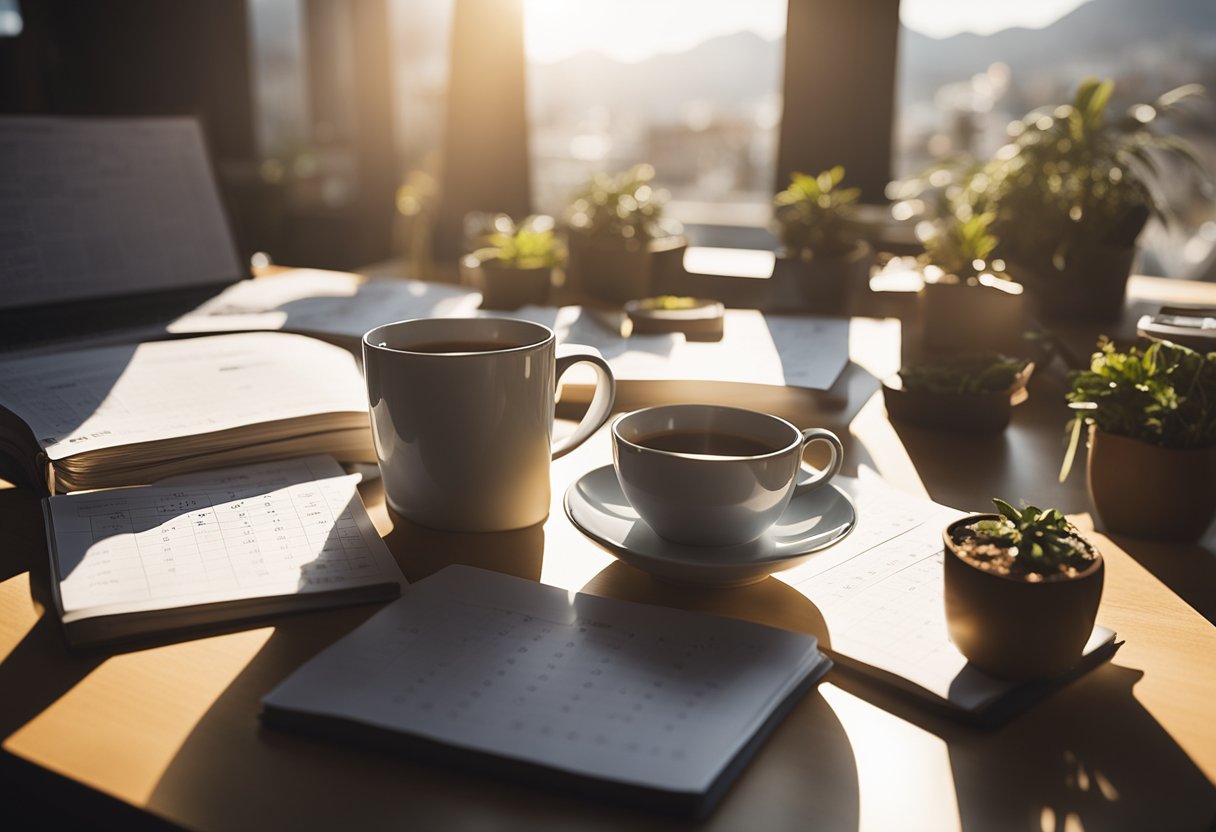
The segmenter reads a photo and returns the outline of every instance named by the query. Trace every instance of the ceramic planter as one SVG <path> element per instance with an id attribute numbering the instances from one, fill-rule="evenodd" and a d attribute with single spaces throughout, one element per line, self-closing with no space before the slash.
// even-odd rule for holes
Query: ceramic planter
<path id="1" fill-rule="evenodd" d="M 948 393 L 905 389 L 901 378 L 897 375 L 883 381 L 884 401 L 891 420 L 937 429 L 969 433 L 999 433 L 1009 424 L 1013 406 L 1027 399 L 1026 385 L 1035 367 L 1031 361 L 1019 372 L 1009 389 L 995 392 L 961 393 Z"/>
<path id="2" fill-rule="evenodd" d="M 681 269 L 687 242 L 683 237 L 664 238 L 644 244 L 635 242 L 631 244 L 619 239 L 602 239 L 571 232 L 568 243 L 569 259 L 567 271 L 568 286 L 575 291 L 595 298 L 617 304 L 654 295 L 656 271 L 672 268 L 677 260 Z"/>
<path id="3" fill-rule="evenodd" d="M 476 257 L 469 255 L 461 260 L 461 270 L 465 282 L 482 293 L 482 308 L 500 310 L 514 310 L 527 305 L 544 305 L 548 302 L 553 270 L 549 267 L 523 269 L 497 265 L 491 261 L 478 261 Z"/>
<path id="4" fill-rule="evenodd" d="M 957 554 L 953 529 L 981 520 L 999 519 L 997 514 L 967 516 L 945 527 L 944 590 L 947 621 L 951 640 L 971 663 L 987 673 L 1009 679 L 1047 678 L 1064 674 L 1078 661 L 1092 632 L 1104 583 L 1104 562 L 1100 555 L 1090 567 L 1075 578 L 1031 583 L 1022 579 L 988 572 L 971 565 Z"/>
<path id="5" fill-rule="evenodd" d="M 795 257 L 783 252 L 776 258 L 770 286 L 770 300 L 772 306 L 801 308 L 815 311 L 841 313 L 847 311 L 851 293 L 866 290 L 875 253 L 867 242 L 860 241 L 846 255 L 832 256 L 816 255 L 808 257 Z"/>
<path id="6" fill-rule="evenodd" d="M 1000 287 L 940 281 L 926 281 L 919 294 L 919 302 L 924 344 L 933 351 L 994 351 L 1015 354 L 1024 353 L 1025 297 L 1020 284 L 1004 281 Z"/>
<path id="7" fill-rule="evenodd" d="M 1216 517 L 1216 447 L 1183 450 L 1160 447 L 1134 439 L 1104 432 L 1091 425 L 1087 469 L 1088 487 L 1092 503 L 1104 529 L 1116 533 L 1145 538 L 1186 541 L 1199 538 Z"/>
<path id="8" fill-rule="evenodd" d="M 1037 317 L 1044 320 L 1118 321 L 1123 314 L 1127 284 L 1137 252 L 1135 247 L 1100 246 L 1072 252 L 1068 257 L 1063 270 L 1056 269 L 1048 262 L 1011 262 L 1009 271 L 1027 285 Z"/>

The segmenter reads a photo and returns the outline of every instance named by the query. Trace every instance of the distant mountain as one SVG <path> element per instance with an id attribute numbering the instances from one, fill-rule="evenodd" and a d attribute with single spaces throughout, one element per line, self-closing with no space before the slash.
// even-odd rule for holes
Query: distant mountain
<path id="1" fill-rule="evenodd" d="M 942 84 L 963 80 L 999 61 L 1009 64 L 1016 84 L 1035 77 L 1057 77 L 1073 67 L 1112 73 L 1125 66 L 1128 53 L 1150 44 L 1165 51 L 1180 34 L 1198 33 L 1209 40 L 1207 69 L 1216 75 L 1216 0 L 1091 0 L 1043 29 L 1012 28 L 984 36 L 968 33 L 937 39 L 904 28 L 900 39 L 901 93 L 905 101 L 929 99 Z M 750 31 L 710 39 L 684 53 L 661 55 L 636 63 L 622 63 L 598 53 L 583 53 L 555 63 L 529 67 L 531 105 L 543 121 L 547 112 L 569 112 L 569 107 L 596 103 L 616 112 L 639 111 L 651 121 L 679 120 L 681 106 L 690 100 L 710 98 L 719 109 L 731 110 L 781 89 L 783 50 L 781 41 L 766 40 Z M 1196 80 L 1216 87 L 1216 77 L 1187 79 Z"/>

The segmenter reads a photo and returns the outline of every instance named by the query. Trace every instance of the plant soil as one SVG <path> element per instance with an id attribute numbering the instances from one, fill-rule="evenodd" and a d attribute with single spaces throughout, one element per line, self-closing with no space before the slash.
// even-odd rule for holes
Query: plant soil
<path id="1" fill-rule="evenodd" d="M 1077 577 L 1088 569 L 1097 558 L 1097 552 L 1087 541 L 1077 535 L 1068 538 L 1076 551 L 1078 560 L 1083 565 L 1060 564 L 1057 572 L 1045 574 L 1025 569 L 1024 564 L 1017 556 L 1017 546 L 1009 547 L 979 537 L 973 524 L 957 527 L 952 533 L 956 555 L 972 566 L 980 570 L 1033 583 L 1069 580 Z"/>

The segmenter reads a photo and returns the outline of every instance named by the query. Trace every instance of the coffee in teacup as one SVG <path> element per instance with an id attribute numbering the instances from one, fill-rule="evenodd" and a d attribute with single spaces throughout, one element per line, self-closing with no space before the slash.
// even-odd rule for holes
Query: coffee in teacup
<path id="1" fill-rule="evenodd" d="M 800 429 L 778 417 L 746 409 L 713 405 L 668 405 L 639 410 L 619 418 L 612 426 L 614 464 L 623 492 L 640 517 L 661 537 L 677 543 L 705 546 L 745 544 L 763 535 L 780 517 L 793 497 L 824 486 L 839 470 L 844 451 L 838 436 L 823 428 Z M 828 444 L 832 455 L 826 468 L 804 483 L 797 483 L 804 447 L 817 440 Z"/>

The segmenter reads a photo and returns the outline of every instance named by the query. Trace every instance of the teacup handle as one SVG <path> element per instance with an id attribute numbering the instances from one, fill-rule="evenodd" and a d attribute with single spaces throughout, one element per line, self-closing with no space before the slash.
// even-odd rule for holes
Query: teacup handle
<path id="1" fill-rule="evenodd" d="M 552 457 L 556 459 L 573 450 L 604 424 L 611 413 L 615 398 L 615 381 L 611 368 L 603 357 L 593 348 L 577 345 L 560 345 L 557 349 L 560 354 L 555 359 L 555 385 L 573 365 L 583 363 L 590 364 L 596 371 L 596 389 L 586 414 L 572 433 L 552 445 Z"/>
<path id="2" fill-rule="evenodd" d="M 843 459 L 843 446 L 840 439 L 832 431 L 822 428 L 810 428 L 802 431 L 802 451 L 813 441 L 826 441 L 831 447 L 831 458 L 827 466 L 815 476 L 808 480 L 797 485 L 794 491 L 795 497 L 812 491 L 827 483 L 839 472 Z"/>

